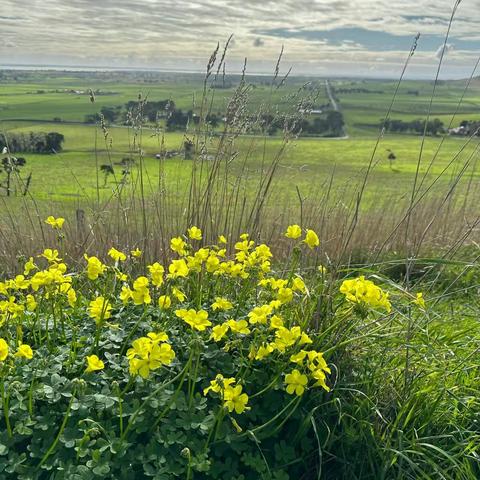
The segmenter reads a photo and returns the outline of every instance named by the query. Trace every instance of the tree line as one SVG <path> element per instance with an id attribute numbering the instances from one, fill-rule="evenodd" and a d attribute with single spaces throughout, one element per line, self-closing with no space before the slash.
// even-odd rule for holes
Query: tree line
<path id="1" fill-rule="evenodd" d="M 162 100 L 145 102 L 131 101 L 122 106 L 103 106 L 99 113 L 85 116 L 85 123 L 96 123 L 103 121 L 107 124 L 129 125 L 136 118 L 144 122 L 155 123 L 160 120 L 164 120 L 167 131 L 183 130 L 190 124 L 197 125 L 200 119 L 192 110 L 185 111 L 176 107 L 174 100 Z M 304 119 L 297 124 L 297 129 L 304 134 L 331 136 L 342 136 L 344 131 L 344 121 L 342 113 L 338 111 L 328 111 L 325 115 L 317 116 L 312 119 Z M 260 118 L 260 129 L 270 135 L 274 135 L 278 131 L 283 129 L 287 120 L 284 116 L 276 116 L 265 114 Z M 207 124 L 213 128 L 218 127 L 224 119 L 220 112 L 210 112 L 206 118 Z M 252 125 L 255 119 L 252 115 Z"/>
<path id="2" fill-rule="evenodd" d="M 427 135 L 434 136 L 445 133 L 445 128 L 443 123 L 440 119 L 436 118 L 428 121 L 426 125 L 424 120 L 418 119 L 411 121 L 406 121 L 395 119 L 387 119 L 385 122 L 385 131 L 392 133 L 410 133 L 423 135 L 424 131 Z M 381 121 L 381 126 L 384 124 Z"/>
<path id="3" fill-rule="evenodd" d="M 321 116 L 315 116 L 313 120 L 304 118 L 299 120 L 297 119 L 291 119 L 281 115 L 276 117 L 268 114 L 262 115 L 260 119 L 260 126 L 263 132 L 272 135 L 287 128 L 292 128 L 293 133 L 307 135 L 319 135 L 333 137 L 344 136 L 344 128 L 345 122 L 341 112 L 332 110 Z"/>
<path id="4" fill-rule="evenodd" d="M 20 152 L 37 153 L 42 154 L 60 152 L 65 139 L 63 135 L 57 132 L 30 132 L 26 133 L 10 133 L 6 136 L 0 136 L 0 151 L 5 149 L 12 153 Z"/>

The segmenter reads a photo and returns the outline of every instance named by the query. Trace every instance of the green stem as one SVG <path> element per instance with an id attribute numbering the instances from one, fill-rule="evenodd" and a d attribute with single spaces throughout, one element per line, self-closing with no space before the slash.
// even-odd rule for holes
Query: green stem
<path id="1" fill-rule="evenodd" d="M 251 430 L 248 430 L 244 433 L 239 436 L 242 437 L 248 435 L 249 435 L 250 431 L 251 433 L 255 433 L 265 428 L 276 421 L 277 419 L 281 417 L 284 412 L 288 410 L 293 403 L 300 400 L 302 398 L 300 397 L 295 396 L 280 412 L 265 423 Z"/>
<path id="2" fill-rule="evenodd" d="M 183 385 L 185 378 L 185 377 L 189 370 L 191 364 L 192 356 L 191 354 L 184 369 L 183 370 L 183 375 L 182 375 L 178 386 L 174 394 L 164 409 L 156 420 L 153 426 L 154 430 L 158 425 L 163 417 L 165 416 L 168 411 L 170 407 L 176 399 Z"/>
<path id="3" fill-rule="evenodd" d="M 195 390 L 195 385 L 198 372 L 198 370 L 200 362 L 200 351 L 198 351 L 196 360 L 195 367 L 193 374 L 193 378 L 189 378 L 189 399 L 188 403 L 190 409 L 191 408 L 194 396 Z"/>
<path id="4" fill-rule="evenodd" d="M 43 465 L 53 452 L 55 449 L 60 437 L 65 429 L 69 416 L 73 402 L 75 397 L 76 389 L 74 389 L 71 397 L 60 428 L 54 440 L 47 451 L 44 455 L 41 460 L 37 466 L 38 469 Z"/>
<path id="5" fill-rule="evenodd" d="M 119 385 L 117 385 L 118 405 L 119 405 L 118 410 L 119 408 L 119 424 L 120 436 L 124 435 L 123 434 L 123 404 L 122 393 L 124 393 L 120 391 L 120 389 Z M 127 387 L 130 383 L 130 380 L 127 385 Z"/>
<path id="6" fill-rule="evenodd" d="M 142 314 L 138 320 L 134 325 L 128 336 L 125 339 L 121 349 L 120 350 L 120 356 L 123 356 L 128 345 L 132 337 L 137 330 L 142 320 L 145 318 L 147 311 L 145 306 Z"/>
<path id="7" fill-rule="evenodd" d="M 5 393 L 5 386 L 3 378 L 1 381 L 1 388 L 2 402 L 4 415 L 7 431 L 9 438 L 12 438 L 12 431 L 9 418 L 9 395 Z"/>
<path id="8" fill-rule="evenodd" d="M 30 417 L 34 416 L 33 415 L 33 390 L 35 381 L 35 377 L 33 377 L 32 380 L 29 391 L 28 398 L 28 409 Z"/>
<path id="9" fill-rule="evenodd" d="M 207 439 L 204 448 L 204 453 L 206 453 L 213 435 L 214 435 L 215 432 L 214 441 L 216 439 L 220 424 L 223 419 L 224 413 L 224 408 L 220 407 L 219 411 L 215 417 L 214 422 L 214 423 Z"/>
<path id="10" fill-rule="evenodd" d="M 148 396 L 145 399 L 142 403 L 131 416 L 125 429 L 123 433 L 119 439 L 124 440 L 129 431 L 140 412 L 145 406 L 150 399 L 159 393 L 162 389 L 166 387 L 175 381 L 184 374 L 185 367 L 179 374 L 167 382 L 161 385 L 156 389 Z"/>

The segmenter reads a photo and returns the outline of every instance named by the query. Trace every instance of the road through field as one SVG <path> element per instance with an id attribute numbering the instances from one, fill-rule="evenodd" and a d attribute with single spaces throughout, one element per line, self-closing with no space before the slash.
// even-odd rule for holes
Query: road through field
<path id="1" fill-rule="evenodd" d="M 334 111 L 340 111 L 340 109 L 336 100 L 332 92 L 330 83 L 328 79 L 326 79 L 325 82 L 325 87 L 326 91 L 330 104 L 331 104 Z M 334 137 L 332 138 L 344 140 L 349 138 L 348 134 L 347 134 L 345 125 L 344 124 L 343 129 L 344 135 L 340 137 Z"/>

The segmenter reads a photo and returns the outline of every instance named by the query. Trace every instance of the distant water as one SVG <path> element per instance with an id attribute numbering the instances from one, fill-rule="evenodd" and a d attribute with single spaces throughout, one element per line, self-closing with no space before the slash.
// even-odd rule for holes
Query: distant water
<path id="1" fill-rule="evenodd" d="M 184 69 L 178 68 L 174 69 L 151 67 L 104 67 L 82 66 L 45 65 L 16 65 L 0 64 L 0 70 L 38 71 L 81 72 L 142 72 L 190 74 L 205 75 L 205 70 Z M 250 72 L 245 74 L 248 76 L 272 76 L 272 72 Z M 243 73 L 240 71 L 231 71 L 228 75 L 239 75 Z"/>
<path id="2" fill-rule="evenodd" d="M 0 64 L 0 69 L 9 70 L 49 71 L 47 70 L 60 71 L 84 72 L 87 71 L 96 72 L 119 71 L 131 71 L 146 72 L 150 71 L 154 72 L 177 73 L 204 73 L 200 70 L 180 69 L 146 68 L 132 67 L 103 67 L 81 66 L 44 65 L 7 65 Z"/>

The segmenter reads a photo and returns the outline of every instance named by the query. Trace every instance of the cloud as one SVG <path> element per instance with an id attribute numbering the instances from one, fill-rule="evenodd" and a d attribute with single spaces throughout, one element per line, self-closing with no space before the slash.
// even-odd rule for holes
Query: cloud
<path id="1" fill-rule="evenodd" d="M 446 43 L 448 44 L 443 44 L 439 46 L 435 53 L 435 57 L 439 60 L 443 57 L 447 56 L 455 47 L 453 44 Z"/>
<path id="2" fill-rule="evenodd" d="M 342 69 L 349 61 L 351 71 L 357 72 L 362 64 L 371 65 L 372 57 L 380 52 L 392 65 L 402 62 L 417 31 L 423 33 L 415 57 L 420 57 L 425 65 L 434 63 L 434 56 L 445 34 L 452 7 L 452 0 L 403 0 L 399 3 L 388 0 L 258 0 L 141 0 L 41 0 L 2 0 L 2 11 L 9 14 L 0 17 L 1 36 L 12 41 L 10 57 L 19 63 L 58 63 L 104 65 L 122 65 L 128 67 L 157 67 L 177 65 L 188 68 L 204 64 L 217 42 L 224 43 L 233 32 L 238 44 L 230 51 L 229 65 L 242 64 L 245 56 L 251 64 L 267 69 L 274 63 L 281 45 L 285 45 L 285 61 L 306 68 L 306 72 L 322 71 L 334 62 Z M 464 0 L 461 4 L 451 33 L 456 52 L 455 59 L 465 65 L 472 59 L 479 42 L 480 9 L 476 8 L 479 0 Z"/>
<path id="3" fill-rule="evenodd" d="M 1 46 L 7 48 L 14 48 L 18 46 L 13 42 L 14 41 L 8 39 L 4 39 L 2 42 Z"/>

